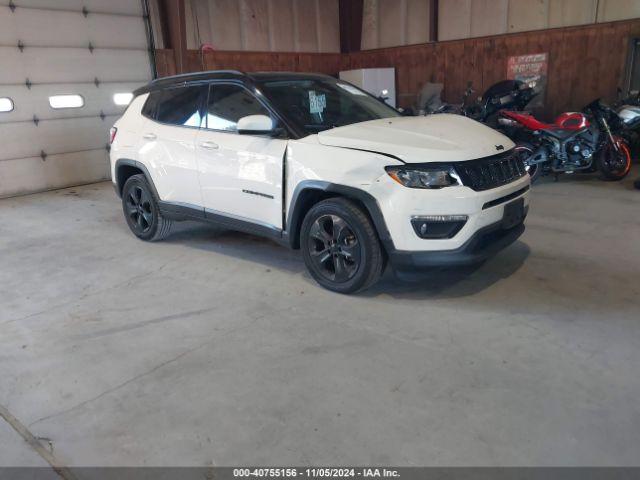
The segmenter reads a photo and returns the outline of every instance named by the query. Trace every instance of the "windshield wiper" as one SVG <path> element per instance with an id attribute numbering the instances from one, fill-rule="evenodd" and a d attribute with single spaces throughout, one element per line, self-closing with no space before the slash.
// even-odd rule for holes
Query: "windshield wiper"
<path id="1" fill-rule="evenodd" d="M 333 124 L 331 125 L 315 125 L 309 124 L 311 125 L 305 125 L 305 128 L 309 130 L 324 131 L 339 127 L 342 125 Z"/>

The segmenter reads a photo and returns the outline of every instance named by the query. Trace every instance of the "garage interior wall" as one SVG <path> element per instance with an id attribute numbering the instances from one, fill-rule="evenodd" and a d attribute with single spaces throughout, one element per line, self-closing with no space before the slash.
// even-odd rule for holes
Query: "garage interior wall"
<path id="1" fill-rule="evenodd" d="M 640 17 L 640 2 L 636 0 L 438 0 L 438 40 L 442 41 L 486 36 L 615 21 Z M 426 43 L 430 38 L 430 4 L 432 0 L 364 0 L 362 43 L 362 50 Z"/>
<path id="2" fill-rule="evenodd" d="M 126 107 L 113 102 L 116 93 L 128 93 L 149 81 L 152 74 L 142 2 L 135 0 L 13 0 L 0 2 L 0 97 L 10 97 L 14 110 L 0 114 L 0 198 L 109 179 L 109 167 L 107 146 L 109 128 Z M 79 95 L 83 106 L 76 108 L 52 108 L 49 97 L 59 95 Z"/>
<path id="3" fill-rule="evenodd" d="M 222 51 L 200 52 L 193 50 L 188 51 L 188 68 L 192 71 L 219 69 L 309 71 L 335 75 L 341 70 L 392 67 L 396 68 L 396 87 L 399 106 L 413 107 L 418 92 L 425 82 L 444 83 L 443 97 L 447 102 L 459 102 L 469 80 L 479 93 L 506 77 L 508 56 L 545 52 L 549 54 L 548 76 L 544 109 L 540 114 L 550 121 L 558 112 L 579 109 L 595 98 L 601 97 L 610 102 L 616 99 L 617 89 L 624 82 L 627 57 L 631 38 L 640 37 L 640 19 L 629 20 L 510 34 L 362 51 L 347 54 L 321 53 L 229 52 Z M 172 50 L 157 50 L 158 72 L 162 76 L 176 73 Z"/>
<path id="4" fill-rule="evenodd" d="M 340 44 L 338 9 L 338 0 L 185 0 L 185 11 L 188 49 L 197 49 L 204 45 L 211 46 L 214 50 L 229 51 L 313 52 L 340 52 Z M 154 28 L 154 32 L 161 32 L 158 11 L 158 0 L 151 0 L 150 6 Z M 164 47 L 161 35 L 155 34 L 155 43 L 158 48 Z"/>

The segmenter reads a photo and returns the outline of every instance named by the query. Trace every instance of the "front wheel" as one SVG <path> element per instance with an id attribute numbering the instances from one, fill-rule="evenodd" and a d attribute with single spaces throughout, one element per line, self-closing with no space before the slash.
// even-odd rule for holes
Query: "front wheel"
<path id="1" fill-rule="evenodd" d="M 540 163 L 536 163 L 531 161 L 533 156 L 534 150 L 534 146 L 528 143 L 522 142 L 517 144 L 514 150 L 515 155 L 521 160 L 523 161 L 526 170 L 530 176 L 532 184 L 540 177 L 542 171 L 542 167 Z"/>
<path id="2" fill-rule="evenodd" d="M 320 202 L 311 208 L 305 217 L 301 228 L 300 243 L 305 263 L 310 274 L 321 286 L 338 293 L 353 293 L 368 288 L 378 281 L 384 269 L 385 257 L 374 227 L 365 212 L 353 202 L 344 198 L 331 198 Z"/>
<path id="3" fill-rule="evenodd" d="M 631 157 L 629 148 L 625 142 L 620 137 L 614 137 L 615 145 L 608 141 L 598 155 L 598 167 L 604 179 L 608 180 L 617 181 L 623 179 L 629 172 L 631 168 Z"/>

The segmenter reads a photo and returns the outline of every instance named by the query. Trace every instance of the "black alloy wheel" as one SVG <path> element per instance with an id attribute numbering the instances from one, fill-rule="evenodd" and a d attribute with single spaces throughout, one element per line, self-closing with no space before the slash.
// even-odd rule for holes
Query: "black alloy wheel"
<path id="1" fill-rule="evenodd" d="M 164 217 L 158 208 L 158 204 L 149 183 L 143 174 L 138 174 L 130 177 L 126 181 L 122 191 L 122 205 L 125 218 L 130 229 L 140 239 L 152 241 L 160 240 L 164 238 L 169 234 L 172 225 L 172 221 Z"/>
<path id="2" fill-rule="evenodd" d="M 362 255 L 360 244 L 352 229 L 344 219 L 336 215 L 323 215 L 314 221 L 309 232 L 309 251 L 312 259 L 323 276 L 330 281 L 341 283 L 353 278 L 360 265 Z"/>
<path id="3" fill-rule="evenodd" d="M 353 293 L 367 288 L 377 282 L 383 272 L 386 262 L 386 257 L 373 223 L 364 209 L 349 199 L 340 197 L 336 197 L 321 201 L 312 207 L 306 214 L 301 227 L 300 242 L 304 261 L 311 276 L 323 287 L 338 293 Z"/>
<path id="4" fill-rule="evenodd" d="M 126 213 L 133 227 L 140 235 L 148 232 L 152 226 L 153 222 L 153 216 L 151 200 L 149 193 L 139 185 L 136 185 L 128 191 L 127 199 L 125 199 L 126 205 Z"/>

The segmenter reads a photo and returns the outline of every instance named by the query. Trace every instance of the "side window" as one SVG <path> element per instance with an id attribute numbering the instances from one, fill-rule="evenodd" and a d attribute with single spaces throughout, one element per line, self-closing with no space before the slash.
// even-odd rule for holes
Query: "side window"
<path id="1" fill-rule="evenodd" d="M 156 117 L 156 121 L 167 124 L 194 127 L 200 127 L 202 119 L 200 109 L 202 94 L 206 92 L 206 86 L 189 86 L 185 87 L 170 88 L 163 91 L 158 107 Z"/>
<path id="2" fill-rule="evenodd" d="M 240 118 L 250 115 L 263 115 L 270 116 L 268 110 L 252 95 L 240 86 L 228 84 L 211 84 L 210 88 L 208 104 L 206 116 L 207 128 L 218 130 L 235 131 L 237 127 L 237 123 Z"/>
<path id="3" fill-rule="evenodd" d="M 149 94 L 146 100 L 141 112 L 143 116 L 144 116 L 155 121 L 158 104 L 161 96 L 162 91 L 154 91 Z"/>

